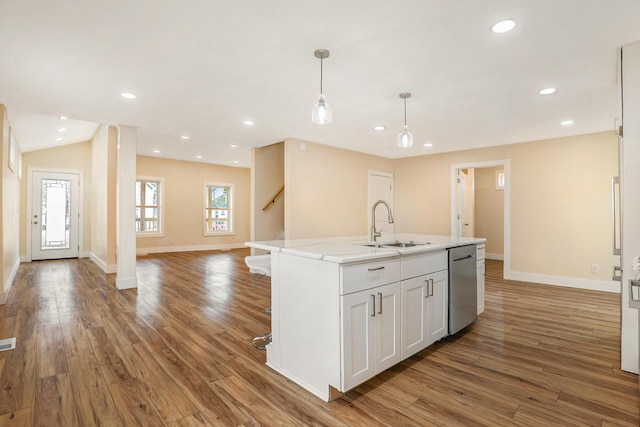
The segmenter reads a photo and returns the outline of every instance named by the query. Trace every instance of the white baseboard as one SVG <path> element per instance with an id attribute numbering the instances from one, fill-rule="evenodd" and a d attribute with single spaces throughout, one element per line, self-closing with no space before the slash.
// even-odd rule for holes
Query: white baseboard
<path id="1" fill-rule="evenodd" d="M 505 272 L 505 279 L 510 280 L 529 282 L 551 285 L 608 292 L 615 293 L 621 293 L 621 283 L 616 281 L 595 280 L 557 276 L 546 275 L 509 271 L 511 272 Z"/>
<path id="2" fill-rule="evenodd" d="M 130 277 L 132 278 L 127 278 L 123 279 L 119 278 L 116 278 L 116 288 L 119 290 L 123 290 L 128 289 L 137 288 L 137 277 Z"/>
<path id="3" fill-rule="evenodd" d="M 117 272 L 117 265 L 109 265 L 105 263 L 102 259 L 98 258 L 95 254 L 91 253 L 89 253 L 89 257 L 94 264 L 96 264 L 101 270 L 107 274 L 112 274 Z"/>
<path id="4" fill-rule="evenodd" d="M 495 260 L 499 260 L 504 261 L 504 254 L 489 253 L 485 253 L 485 259 Z"/>
<path id="5" fill-rule="evenodd" d="M 0 293 L 0 305 L 6 304 L 11 287 L 16 276 L 21 262 L 21 257 L 17 257 L 12 267 L 11 272 L 9 276 L 8 281 L 5 285 L 5 291 Z"/>
<path id="6" fill-rule="evenodd" d="M 215 250 L 226 250 L 243 248 L 247 247 L 242 243 L 232 243 L 230 244 L 207 245 L 187 246 L 176 246 L 160 247 L 138 248 L 136 250 L 136 255 L 141 255 L 159 253 L 184 252 L 198 251 Z"/>

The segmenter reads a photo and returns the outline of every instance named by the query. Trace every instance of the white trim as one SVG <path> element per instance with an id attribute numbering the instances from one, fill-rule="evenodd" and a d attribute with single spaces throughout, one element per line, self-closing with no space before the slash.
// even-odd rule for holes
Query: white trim
<path id="1" fill-rule="evenodd" d="M 89 257 L 94 264 L 96 264 L 104 273 L 109 274 L 117 273 L 117 265 L 108 265 L 102 260 L 90 251 L 89 256 Z"/>
<path id="2" fill-rule="evenodd" d="M 28 167 L 27 174 L 27 193 L 26 242 L 26 258 L 27 262 L 32 261 L 31 234 L 31 228 L 30 224 L 32 216 L 32 196 L 33 172 L 54 173 L 75 174 L 79 175 L 78 202 L 79 203 L 78 210 L 79 217 L 78 220 L 78 256 L 84 252 L 84 191 L 85 183 L 83 170 L 36 167 Z"/>
<path id="3" fill-rule="evenodd" d="M 239 249 L 247 247 L 242 243 L 231 243 L 227 244 L 206 245 L 186 246 L 175 246 L 161 247 L 139 248 L 136 249 L 136 255 L 142 255 L 160 253 L 185 252 L 198 251 L 221 250 Z"/>
<path id="4" fill-rule="evenodd" d="M 13 282 L 16 276 L 22 259 L 18 257 L 12 268 L 5 288 L 7 291 L 0 293 L 0 305 L 6 304 L 10 290 L 13 284 Z"/>
<path id="5" fill-rule="evenodd" d="M 137 277 L 132 277 L 134 278 L 125 278 L 127 279 L 116 278 L 116 289 L 121 290 L 137 288 Z"/>
<path id="6" fill-rule="evenodd" d="M 582 289 L 600 291 L 614 293 L 620 293 L 621 286 L 620 282 L 614 281 L 595 280 L 576 278 L 561 276 L 556 276 L 519 272 L 511 272 L 507 275 L 505 271 L 505 279 L 510 280 L 536 283 Z"/>
<path id="7" fill-rule="evenodd" d="M 500 253 L 501 254 L 491 253 L 485 253 L 485 259 L 496 260 L 504 260 L 504 254 Z"/>
<path id="8" fill-rule="evenodd" d="M 457 169 L 495 167 L 502 166 L 505 174 L 504 199 L 504 257 L 504 277 L 506 278 L 511 273 L 510 266 L 510 176 L 510 159 L 500 159 L 498 160 L 453 164 L 451 166 L 451 204 L 450 208 L 451 216 L 451 236 L 457 236 L 457 225 L 456 214 L 457 210 L 456 203 L 457 179 Z"/>

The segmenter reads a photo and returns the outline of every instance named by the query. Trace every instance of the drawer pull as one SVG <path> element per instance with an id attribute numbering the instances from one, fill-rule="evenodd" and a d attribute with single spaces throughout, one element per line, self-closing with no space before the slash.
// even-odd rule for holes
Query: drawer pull
<path id="1" fill-rule="evenodd" d="M 383 270 L 386 267 L 382 266 L 379 266 L 381 267 L 372 268 L 368 268 L 368 271 L 372 272 L 373 271 Z"/>

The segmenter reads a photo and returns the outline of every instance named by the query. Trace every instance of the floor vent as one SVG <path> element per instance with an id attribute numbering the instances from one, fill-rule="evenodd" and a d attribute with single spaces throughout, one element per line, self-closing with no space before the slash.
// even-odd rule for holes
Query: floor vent
<path id="1" fill-rule="evenodd" d="M 16 338 L 14 337 L 12 338 L 11 338 L 0 340 L 0 352 L 2 351 L 15 349 L 16 345 Z"/>

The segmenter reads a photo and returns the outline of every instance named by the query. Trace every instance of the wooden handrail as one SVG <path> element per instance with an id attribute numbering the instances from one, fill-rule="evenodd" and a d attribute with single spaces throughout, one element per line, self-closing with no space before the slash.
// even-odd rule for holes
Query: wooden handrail
<path id="1" fill-rule="evenodd" d="M 265 211 L 269 208 L 274 204 L 276 200 L 279 196 L 284 190 L 284 184 L 279 190 L 270 200 L 263 208 L 262 210 Z"/>

